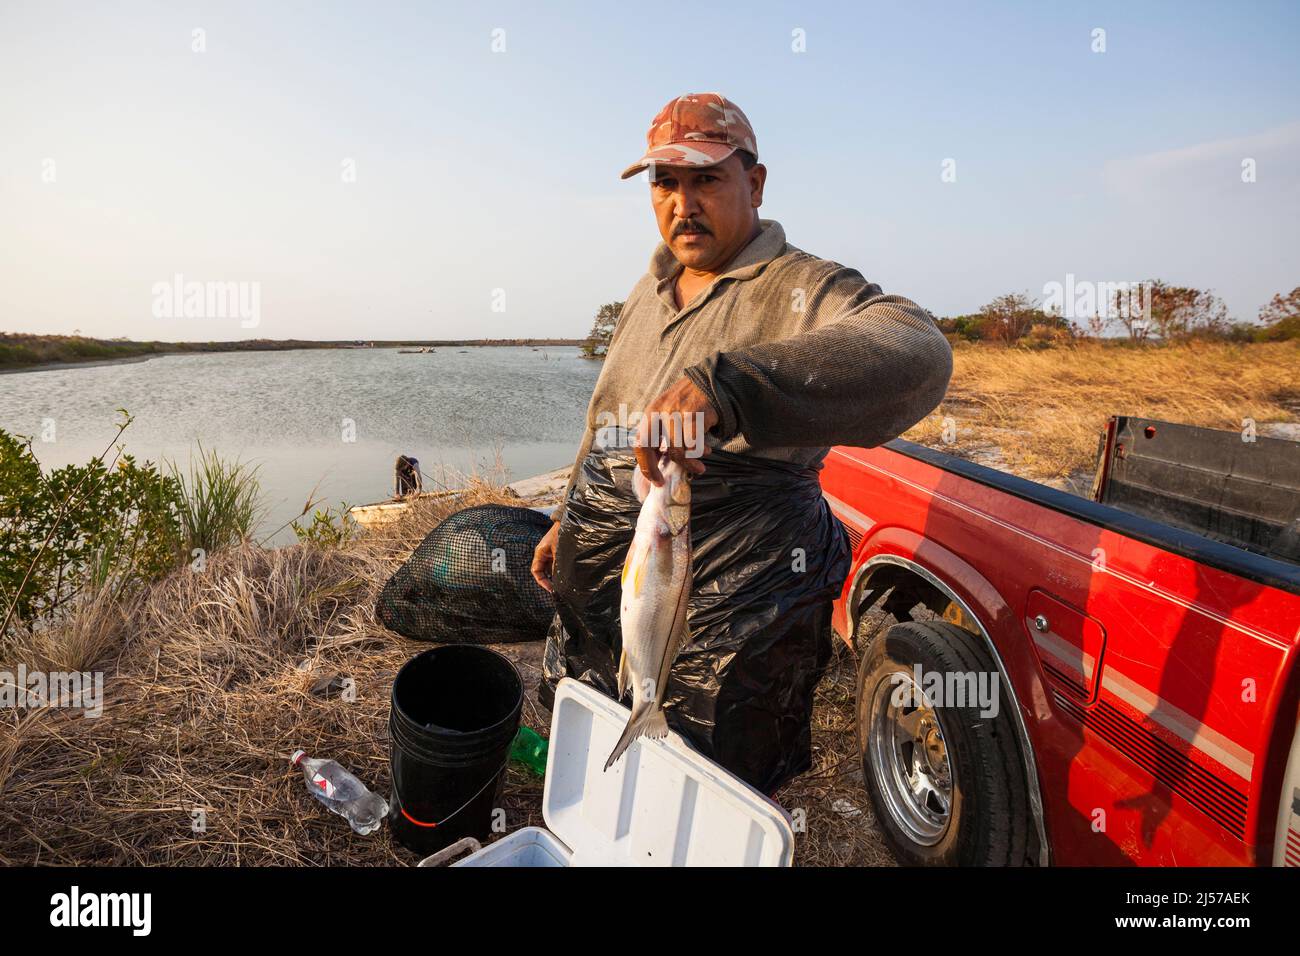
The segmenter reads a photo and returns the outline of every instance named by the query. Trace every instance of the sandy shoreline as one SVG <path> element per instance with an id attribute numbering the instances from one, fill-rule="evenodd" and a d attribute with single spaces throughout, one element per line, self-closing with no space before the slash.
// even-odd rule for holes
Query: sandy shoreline
<path id="1" fill-rule="evenodd" d="M 143 355 L 116 358 L 93 360 L 82 362 L 57 362 L 5 368 L 0 368 L 0 375 L 47 371 L 62 369 L 76 369 L 142 362 L 161 357 L 161 355 Z"/>

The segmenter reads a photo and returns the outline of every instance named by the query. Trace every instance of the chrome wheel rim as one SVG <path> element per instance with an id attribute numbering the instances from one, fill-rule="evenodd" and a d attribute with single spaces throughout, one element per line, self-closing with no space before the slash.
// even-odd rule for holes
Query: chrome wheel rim
<path id="1" fill-rule="evenodd" d="M 868 722 L 868 759 L 887 811 L 897 826 L 913 841 L 931 847 L 942 839 L 950 824 L 955 780 L 939 715 L 907 670 L 897 669 L 883 676 L 872 693 Z"/>

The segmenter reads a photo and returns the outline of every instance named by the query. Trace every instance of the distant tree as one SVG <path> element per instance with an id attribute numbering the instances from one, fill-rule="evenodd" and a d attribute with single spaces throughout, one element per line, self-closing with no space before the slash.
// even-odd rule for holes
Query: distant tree
<path id="1" fill-rule="evenodd" d="M 1087 320 L 1086 333 L 1093 338 L 1099 339 L 1103 337 L 1110 326 L 1112 321 L 1109 314 L 1103 315 L 1094 311 L 1094 315 Z M 1077 334 L 1084 335 L 1084 330 L 1081 328 Z"/>
<path id="2" fill-rule="evenodd" d="M 1260 310 L 1259 317 L 1260 328 L 1254 333 L 1256 338 L 1263 341 L 1276 341 L 1300 338 L 1300 286 L 1286 295 L 1278 293 Z"/>
<path id="3" fill-rule="evenodd" d="M 1147 309 L 1151 332 L 1166 341 L 1183 339 L 1196 335 L 1223 336 L 1232 328 L 1226 305 L 1211 291 L 1169 285 L 1159 280 L 1152 280 L 1149 288 Z"/>
<path id="4" fill-rule="evenodd" d="M 1145 306 L 1140 303 L 1134 308 L 1130 299 L 1120 299 L 1116 298 L 1110 303 L 1111 313 L 1116 316 L 1116 321 L 1127 331 L 1129 339 L 1138 343 L 1146 340 L 1151 330 L 1151 325 L 1149 300 Z"/>
<path id="5" fill-rule="evenodd" d="M 969 341 L 978 341 L 985 337 L 983 333 L 983 317 L 977 314 L 971 314 L 952 317 L 945 317 L 937 320 L 938 329 L 946 335 Z"/>
<path id="6" fill-rule="evenodd" d="M 982 321 L 982 337 L 1011 344 L 1023 338 L 1036 323 L 1054 324 L 1051 320 L 1061 321 L 1059 317 L 1046 316 L 1036 301 L 1026 293 L 1010 293 L 998 297 L 982 307 L 979 314 Z"/>
<path id="7" fill-rule="evenodd" d="M 1261 325 L 1270 325 L 1283 319 L 1300 315 L 1300 287 L 1297 287 L 1286 294 L 1277 294 L 1259 311 L 1259 321 Z"/>
<path id="8" fill-rule="evenodd" d="M 602 305 L 597 312 L 591 331 L 581 347 L 582 355 L 589 358 L 603 358 L 608 350 L 614 330 L 625 302 L 619 301 Z"/>

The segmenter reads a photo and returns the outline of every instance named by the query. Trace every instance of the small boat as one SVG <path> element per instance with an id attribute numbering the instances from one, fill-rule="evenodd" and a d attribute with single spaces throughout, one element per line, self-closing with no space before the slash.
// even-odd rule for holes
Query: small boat
<path id="1" fill-rule="evenodd" d="M 463 493 L 460 489 L 434 492 L 421 492 L 401 497 L 395 497 L 386 501 L 354 506 L 349 509 L 348 515 L 365 529 L 373 528 L 396 520 L 413 502 L 424 499 L 450 498 Z"/>
<path id="2" fill-rule="evenodd" d="M 397 520 L 412 503 L 424 499 L 453 499 L 466 493 L 466 489 L 450 489 L 431 492 L 421 491 L 401 496 L 395 496 L 386 501 L 354 506 L 349 509 L 349 514 L 361 527 L 369 529 Z M 567 466 L 556 470 L 516 481 L 506 487 L 519 497 L 521 505 L 534 508 L 548 515 L 554 508 L 553 504 L 542 505 L 534 503 L 540 501 L 550 501 L 558 497 L 566 487 L 571 469 Z"/>

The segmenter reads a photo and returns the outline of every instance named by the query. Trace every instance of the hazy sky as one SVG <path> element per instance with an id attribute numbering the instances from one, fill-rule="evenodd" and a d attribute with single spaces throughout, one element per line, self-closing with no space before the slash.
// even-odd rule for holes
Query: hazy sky
<path id="1" fill-rule="evenodd" d="M 941 315 L 972 311 L 996 295 L 1066 280 L 1117 281 L 1155 278 L 1217 290 L 1237 318 L 1250 319 L 1273 294 L 1300 285 L 1300 5 L 1293 3 L 538 4 L 359 3 L 0 3 L 0 330 L 166 339 L 573 336 L 585 333 L 599 304 L 626 296 L 658 240 L 643 180 L 619 181 L 618 172 L 640 155 L 649 119 L 678 92 L 723 90 L 752 120 L 769 177 L 763 216 L 781 220 L 792 244 L 846 264 Z M 237 316 L 156 315 L 156 283 L 186 281 L 247 283 L 259 293 L 259 325 L 247 329 Z M 1257 182 L 1242 182 L 1242 160 L 1254 159 Z M 956 182 L 941 179 L 944 160 L 955 159 Z M 1095 28 L 1105 29 L 1105 53 L 1093 52 Z"/>

